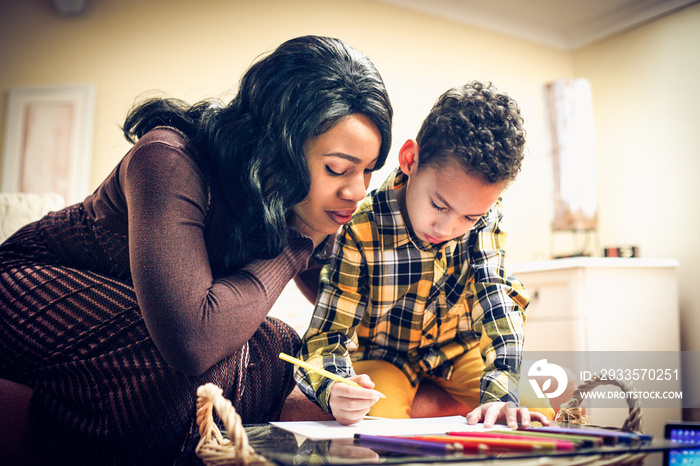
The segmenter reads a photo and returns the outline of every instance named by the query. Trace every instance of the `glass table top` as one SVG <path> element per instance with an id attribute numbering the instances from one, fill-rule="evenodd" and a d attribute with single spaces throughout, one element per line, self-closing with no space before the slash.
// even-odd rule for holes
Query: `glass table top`
<path id="1" fill-rule="evenodd" d="M 497 452 L 477 453 L 467 452 L 445 453 L 417 453 L 413 451 L 396 448 L 389 449 L 363 445 L 352 439 L 314 440 L 297 436 L 292 432 L 267 424 L 244 426 L 249 438 L 249 442 L 256 452 L 273 462 L 282 465 L 307 465 L 380 464 L 463 463 L 496 460 L 519 460 L 518 465 L 528 458 L 538 459 L 538 464 L 571 463 L 574 456 L 578 457 L 594 455 L 602 455 L 606 458 L 630 454 L 648 454 L 656 452 L 666 452 L 679 449 L 678 444 L 664 439 L 652 439 L 651 441 L 583 448 L 572 451 L 543 450 L 520 452 Z M 552 460 L 543 462 L 543 457 Z M 694 448 L 683 445 L 683 449 Z"/>

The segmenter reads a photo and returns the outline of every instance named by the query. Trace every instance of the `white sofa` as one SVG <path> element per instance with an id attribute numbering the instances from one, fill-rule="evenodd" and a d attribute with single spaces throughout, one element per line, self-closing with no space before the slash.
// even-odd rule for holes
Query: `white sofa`
<path id="1" fill-rule="evenodd" d="M 5 465 L 42 465 L 48 461 L 46 446 L 41 437 L 43 432 L 33 421 L 29 407 L 32 389 L 28 387 L 8 380 L 0 379 L 0 457 Z M 53 193 L 38 194 L 34 193 L 8 193 L 0 192 L 0 244 L 23 226 L 42 217 L 48 212 L 58 210 L 65 206 L 65 201 L 61 195 Z"/>
<path id="2" fill-rule="evenodd" d="M 0 243 L 4 241 L 21 227 L 44 216 L 47 212 L 58 210 L 65 206 L 64 198 L 60 195 L 55 193 L 45 193 L 41 194 L 33 193 L 8 193 L 0 192 Z"/>

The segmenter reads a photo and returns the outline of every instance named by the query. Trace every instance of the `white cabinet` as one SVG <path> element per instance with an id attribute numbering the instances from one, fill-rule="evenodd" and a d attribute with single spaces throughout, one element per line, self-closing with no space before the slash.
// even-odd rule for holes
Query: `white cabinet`
<path id="1" fill-rule="evenodd" d="M 680 333 L 677 273 L 678 261 L 669 259 L 613 258 L 571 258 L 546 261 L 511 264 L 510 271 L 524 283 L 531 296 L 525 331 L 524 358 L 539 357 L 547 352 L 569 352 L 579 358 L 572 369 L 580 384 L 580 369 L 588 369 L 589 358 L 600 358 L 600 354 L 608 354 L 616 366 L 624 357 L 623 369 L 649 369 L 654 355 L 659 355 L 665 366 L 669 358 L 677 362 L 676 368 L 680 373 Z M 663 401 L 663 407 L 651 400 L 641 400 L 645 432 L 662 438 L 665 421 L 681 419 L 682 399 L 674 402 Z M 594 407 L 587 409 L 594 424 L 621 426 L 627 414 L 626 400 L 618 400 L 620 408 Z M 675 378 L 660 385 L 658 381 L 631 381 L 635 389 L 659 388 L 681 391 L 680 374 Z"/>

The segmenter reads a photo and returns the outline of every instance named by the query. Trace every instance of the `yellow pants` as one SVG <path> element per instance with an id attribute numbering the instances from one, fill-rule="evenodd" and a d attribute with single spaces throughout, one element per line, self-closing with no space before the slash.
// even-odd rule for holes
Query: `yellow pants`
<path id="1" fill-rule="evenodd" d="M 353 362 L 353 366 L 357 374 L 368 374 L 375 384 L 375 389 L 385 394 L 386 398 L 379 400 L 369 411 L 368 415 L 391 418 L 410 418 L 411 408 L 418 387 L 413 387 L 406 375 L 396 366 L 388 362 L 380 360 L 363 360 Z M 471 410 L 479 406 L 480 396 L 480 381 L 484 365 L 478 346 L 459 357 L 455 362 L 453 372 L 449 381 L 442 378 L 427 376 L 423 377 L 442 387 L 453 397 Z M 527 407 L 532 411 L 542 413 L 549 419 L 553 419 L 555 413 L 547 401 L 538 398 L 528 383 L 520 383 L 521 406 Z"/>

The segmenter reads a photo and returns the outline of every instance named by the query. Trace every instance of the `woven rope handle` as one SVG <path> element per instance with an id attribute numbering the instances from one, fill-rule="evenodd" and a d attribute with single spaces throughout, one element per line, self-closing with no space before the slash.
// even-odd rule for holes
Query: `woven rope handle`
<path id="1" fill-rule="evenodd" d="M 197 423 L 200 435 L 200 440 L 196 448 L 196 453 L 207 466 L 215 466 L 234 465 L 238 466 L 265 465 L 272 464 L 261 456 L 257 454 L 249 444 L 247 434 L 242 424 L 241 418 L 236 412 L 230 401 L 223 396 L 223 392 L 218 386 L 208 383 L 199 387 L 197 391 Z M 213 416 L 214 410 L 223 423 L 229 438 L 224 437 L 215 422 Z"/>
<path id="2" fill-rule="evenodd" d="M 602 378 L 596 373 L 591 379 L 579 385 L 568 402 L 563 404 L 556 417 L 556 422 L 564 422 L 576 424 L 586 424 L 590 423 L 590 419 L 582 415 L 581 405 L 583 401 L 583 394 L 601 385 L 613 385 L 619 387 L 625 394 L 634 391 L 632 386 L 620 380 Z M 621 429 L 625 431 L 636 432 L 641 432 L 642 424 L 642 413 L 640 404 L 638 398 L 626 396 L 629 412 L 627 419 L 625 420 Z"/>

